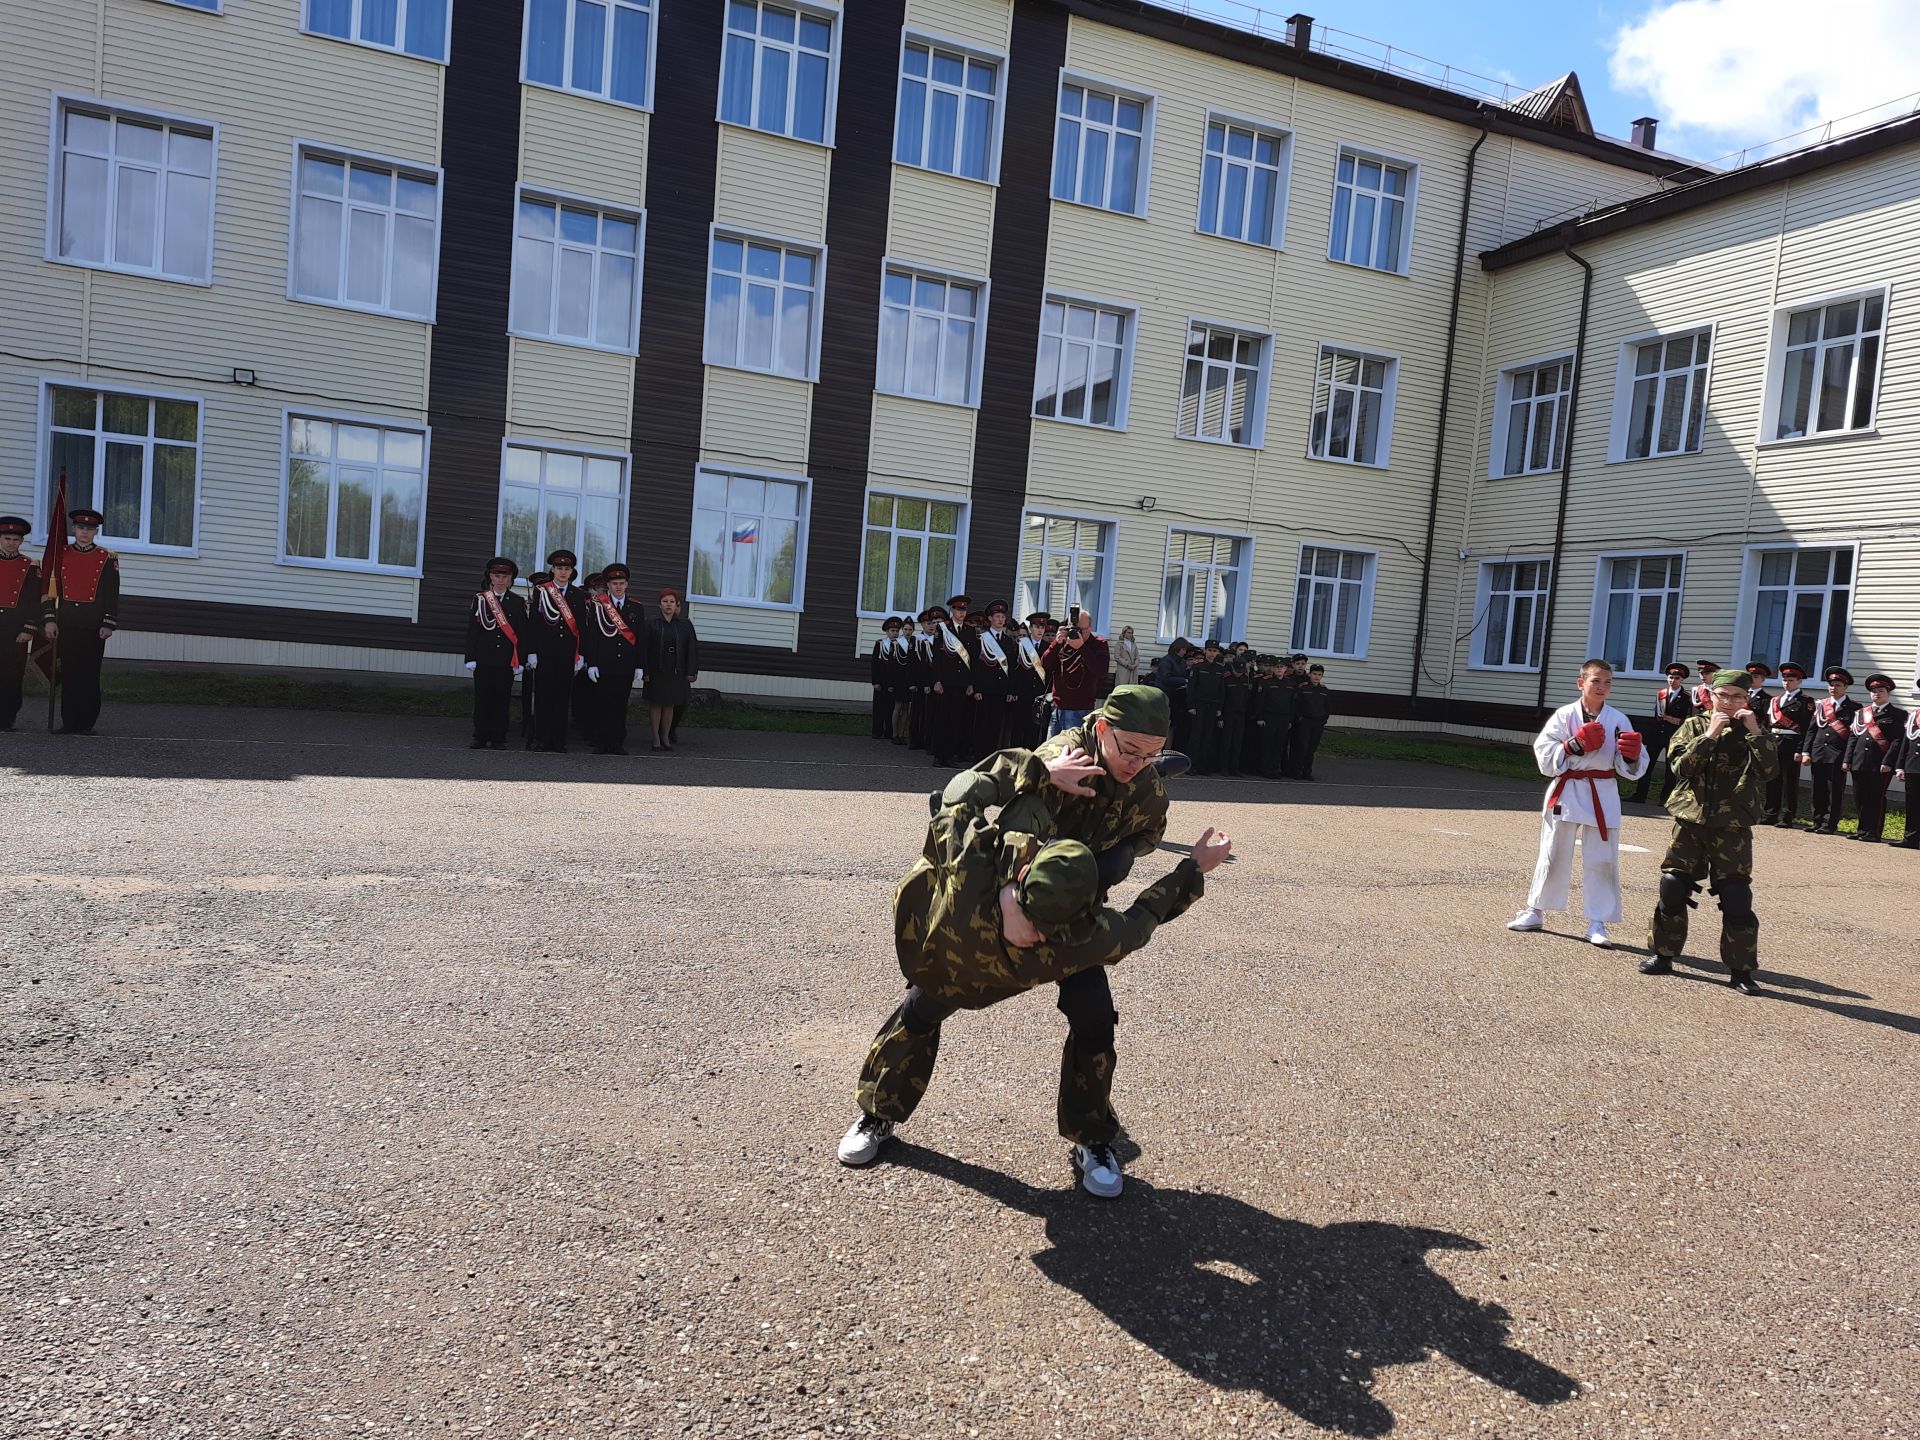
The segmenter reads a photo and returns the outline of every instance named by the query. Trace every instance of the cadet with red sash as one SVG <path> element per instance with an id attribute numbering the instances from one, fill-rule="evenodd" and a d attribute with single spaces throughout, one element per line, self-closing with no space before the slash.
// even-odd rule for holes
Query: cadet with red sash
<path id="1" fill-rule="evenodd" d="M 1697 659 L 1696 665 L 1703 682 L 1694 689 L 1692 697 L 1697 711 L 1703 713 L 1712 711 L 1712 677 L 1721 670 L 1722 666 L 1717 660 Z"/>
<path id="2" fill-rule="evenodd" d="M 1828 697 L 1816 703 L 1807 739 L 1798 758 L 1809 767 L 1812 787 L 1811 817 L 1814 821 L 1812 834 L 1837 834 L 1844 807 L 1847 748 L 1851 741 L 1854 718 L 1860 706 L 1846 694 L 1854 679 L 1846 669 L 1834 665 L 1824 675 L 1829 691 Z"/>
<path id="3" fill-rule="evenodd" d="M 61 724 L 57 733 L 91 735 L 101 708 L 101 672 L 106 642 L 116 628 L 120 594 L 120 577 L 116 555 L 94 542 L 104 518 L 97 510 L 82 508 L 69 511 L 75 542 L 66 548 L 60 566 L 58 596 L 43 599 L 44 635 L 58 646 Z"/>
<path id="4" fill-rule="evenodd" d="M 1761 822 L 1784 828 L 1794 829 L 1799 797 L 1800 755 L 1805 749 L 1809 727 L 1813 721 L 1814 701 L 1801 688 L 1805 673 L 1802 666 L 1787 660 L 1779 668 L 1783 692 L 1766 703 L 1765 721 L 1775 739 L 1780 771 L 1768 781 L 1766 807 Z"/>
<path id="5" fill-rule="evenodd" d="M 41 578 L 38 565 L 21 552 L 21 543 L 30 532 L 29 522 L 17 516 L 0 516 L 0 731 L 11 731 L 22 702 L 22 680 L 28 655 L 41 623 Z"/>
<path id="6" fill-rule="evenodd" d="M 623 563 L 607 565 L 601 573 L 608 593 L 595 597 L 591 607 L 591 624 L 586 627 L 586 673 L 594 686 L 594 754 L 624 754 L 631 692 L 644 657 L 644 606 L 627 595 L 631 572 Z"/>
<path id="7" fill-rule="evenodd" d="M 1666 667 L 1667 685 L 1656 692 L 1656 706 L 1646 736 L 1649 765 L 1635 786 L 1632 798 L 1636 803 L 1645 803 L 1648 798 L 1655 766 L 1663 760 L 1669 742 L 1681 723 L 1695 712 L 1694 698 L 1685 683 L 1691 672 L 1688 666 L 1676 660 Z M 1662 804 L 1673 789 L 1674 778 L 1669 764 L 1661 798 Z"/>
<path id="8" fill-rule="evenodd" d="M 1766 681 L 1772 678 L 1774 674 L 1772 667 L 1764 661 L 1754 660 L 1744 668 L 1749 677 L 1749 707 L 1764 728 L 1769 726 L 1771 721 L 1769 698 L 1766 688 Z"/>
<path id="9" fill-rule="evenodd" d="M 533 587 L 528 604 L 531 631 L 526 662 L 533 667 L 536 727 L 535 737 L 539 750 L 563 754 L 567 749 L 568 722 L 575 675 L 584 665 L 584 613 L 588 603 L 585 590 L 572 582 L 577 569 L 577 558 L 571 550 L 557 549 L 549 555 L 550 579 Z"/>
<path id="10" fill-rule="evenodd" d="M 486 564 L 486 586 L 475 595 L 468 614 L 465 665 L 474 678 L 473 738 L 469 748 L 505 750 L 514 681 L 524 670 L 524 647 L 530 628 L 526 604 L 510 589 L 517 574 L 517 564 L 509 558 L 496 556 Z"/>
<path id="11" fill-rule="evenodd" d="M 1894 683 L 1887 675 L 1875 673 L 1866 680 L 1871 702 L 1856 713 L 1845 765 L 1853 778 L 1858 816 L 1857 840 L 1875 842 L 1882 840 L 1887 794 L 1904 737 L 1909 714 L 1891 700 Z"/>

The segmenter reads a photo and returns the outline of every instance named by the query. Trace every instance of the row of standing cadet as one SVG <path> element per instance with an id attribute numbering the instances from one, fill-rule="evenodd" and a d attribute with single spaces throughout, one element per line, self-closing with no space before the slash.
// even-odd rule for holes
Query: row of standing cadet
<path id="1" fill-rule="evenodd" d="M 60 734 L 92 735 L 102 706 L 101 673 L 107 641 L 117 628 L 121 580 L 115 553 L 95 543 L 105 517 L 89 507 L 67 512 L 75 540 L 60 547 L 58 594 L 53 594 L 42 563 L 23 553 L 22 545 L 32 532 L 29 522 L 19 516 L 0 516 L 0 731 L 12 730 L 23 701 L 23 678 L 32 648 L 44 640 L 55 648 L 60 689 Z"/>
<path id="2" fill-rule="evenodd" d="M 1316 755 L 1332 711 L 1333 693 L 1326 684 L 1324 666 L 1309 663 L 1307 655 L 1255 654 L 1244 640 L 1224 645 L 1212 639 L 1197 647 L 1180 639 L 1153 666 L 1145 682 L 1167 692 L 1172 713 L 1173 747 L 1193 755 L 1195 775 L 1255 776 L 1313 782 Z"/>
<path id="3" fill-rule="evenodd" d="M 933 763 L 953 769 L 1005 748 L 1034 748 L 1047 733 L 1042 711 L 1050 695 L 1046 659 L 1058 632 L 1045 614 L 1030 615 L 1025 622 L 1008 624 L 1008 604 L 996 601 L 983 610 L 971 609 L 969 597 L 961 595 L 924 611 L 915 619 L 889 617 L 869 656 L 874 738 L 927 751 Z"/>

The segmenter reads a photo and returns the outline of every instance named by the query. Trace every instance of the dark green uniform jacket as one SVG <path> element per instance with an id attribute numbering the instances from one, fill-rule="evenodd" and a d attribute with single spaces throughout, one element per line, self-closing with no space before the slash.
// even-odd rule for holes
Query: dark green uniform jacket
<path id="1" fill-rule="evenodd" d="M 1067 839 L 1082 841 L 1096 854 L 1126 842 L 1137 859 L 1151 853 L 1165 836 L 1169 801 L 1156 769 L 1148 764 L 1125 784 L 1102 772 L 1084 782 L 1095 792 L 1085 797 L 1068 794 L 1049 783 L 1045 763 L 1078 747 L 1097 759 L 1094 719 L 1053 737 L 1032 751 L 1010 749 L 996 752 L 950 782 L 944 795 L 949 804 L 969 792 L 979 807 L 1013 806 L 999 818 L 1004 827 L 1033 835 L 1042 843 Z M 979 777 L 970 793 L 961 782 L 968 775 Z"/>
<path id="2" fill-rule="evenodd" d="M 1740 723 L 1709 740 L 1706 735 L 1711 716 L 1697 713 L 1682 722 L 1671 739 L 1667 753 L 1674 784 L 1665 807 L 1677 821 L 1712 827 L 1754 826 L 1765 809 L 1765 783 L 1779 770 L 1778 748 L 1766 728 L 1752 734 Z"/>

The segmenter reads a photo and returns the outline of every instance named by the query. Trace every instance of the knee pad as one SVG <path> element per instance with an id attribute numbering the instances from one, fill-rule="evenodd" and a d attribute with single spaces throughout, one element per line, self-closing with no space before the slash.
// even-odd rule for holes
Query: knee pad
<path id="1" fill-rule="evenodd" d="M 1069 1015 L 1070 1034 L 1076 1048 L 1084 1054 L 1097 1054 L 1111 1051 L 1115 1048 L 1118 1013 L 1109 1009 L 1103 1015 L 1086 1012 Z"/>
<path id="2" fill-rule="evenodd" d="M 1693 897 L 1700 886 L 1685 872 L 1663 871 L 1659 887 L 1658 908 L 1667 913 L 1676 915 L 1683 914 L 1688 907 L 1697 907 L 1697 902 Z"/>
<path id="3" fill-rule="evenodd" d="M 938 1030 L 947 1015 L 951 1013 L 950 1009 L 927 997 L 918 987 L 912 987 L 902 1004 L 899 1012 L 902 1024 L 911 1034 L 924 1035 Z"/>
<path id="4" fill-rule="evenodd" d="M 1757 919 L 1753 909 L 1753 891 L 1750 877 L 1730 877 L 1718 881 L 1715 887 L 1719 905 L 1725 922 L 1730 925 L 1740 926 L 1753 924 Z"/>

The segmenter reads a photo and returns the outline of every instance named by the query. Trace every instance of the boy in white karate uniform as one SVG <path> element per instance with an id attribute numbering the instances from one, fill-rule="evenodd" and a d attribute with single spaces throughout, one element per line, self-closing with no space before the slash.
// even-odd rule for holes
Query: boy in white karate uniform
<path id="1" fill-rule="evenodd" d="M 1638 781 L 1652 760 L 1628 716 L 1606 703 L 1614 680 L 1611 666 L 1604 660 L 1589 659 L 1578 675 L 1579 699 L 1552 714 L 1533 745 L 1540 772 L 1553 780 L 1543 807 L 1539 856 L 1526 904 L 1507 927 L 1514 931 L 1537 931 L 1544 927 L 1543 911 L 1568 907 L 1574 847 L 1580 843 L 1587 941 L 1602 948 L 1612 945 L 1606 926 L 1622 919 L 1618 856 L 1621 810 L 1616 775 Z"/>

